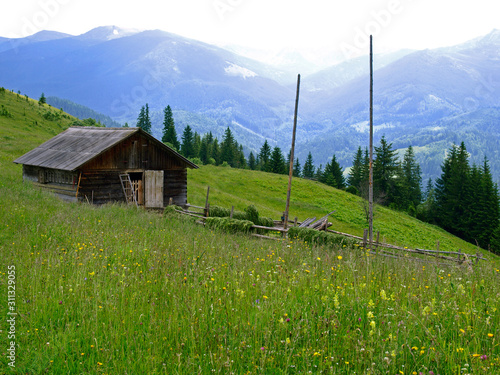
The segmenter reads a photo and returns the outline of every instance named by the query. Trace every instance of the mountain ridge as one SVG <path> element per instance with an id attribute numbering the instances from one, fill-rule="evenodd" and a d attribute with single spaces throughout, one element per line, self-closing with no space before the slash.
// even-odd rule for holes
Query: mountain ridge
<path id="1" fill-rule="evenodd" d="M 283 84 L 274 78 L 283 73 L 273 67 L 209 44 L 159 30 L 129 31 L 113 26 L 103 26 L 78 36 L 61 37 L 45 32 L 45 40 L 21 44 L 14 50 L 2 50 L 11 40 L 0 40 L 0 83 L 9 88 L 13 87 L 36 98 L 42 91 L 47 95 L 61 97 L 86 106 L 110 116 L 116 121 L 133 123 L 142 105 L 148 103 L 156 121 L 153 125 L 154 135 L 161 136 L 161 111 L 168 104 L 182 117 L 177 123 L 184 127 L 188 122 L 197 131 L 212 129 L 215 134 L 228 127 L 238 131 L 239 143 L 247 145 L 249 150 L 258 151 L 263 138 L 287 151 L 290 143 L 295 84 Z M 466 132 L 455 128 L 450 121 L 461 115 L 478 111 L 487 117 L 499 115 L 496 108 L 500 102 L 500 58 L 500 30 L 494 30 L 487 35 L 449 48 L 411 52 L 403 51 L 391 56 L 376 56 L 374 118 L 377 140 L 383 134 L 398 147 L 411 142 L 411 135 L 422 138 L 422 132 L 439 127 L 446 127 L 449 134 L 466 137 Z M 366 126 L 368 117 L 368 58 L 360 58 L 302 77 L 299 107 L 298 141 L 296 153 L 302 161 L 310 150 L 318 164 L 324 164 L 335 153 L 343 166 L 349 166 L 357 146 L 366 144 Z M 470 147 L 481 149 L 486 144 L 489 136 L 481 119 L 471 114 L 481 140 Z M 441 145 L 440 155 L 451 146 L 451 136 Z M 435 177 L 435 172 L 424 171 L 424 177 Z M 425 155 L 416 154 L 419 162 L 426 161 Z M 440 163 L 443 158 L 436 154 L 433 163 Z M 500 176 L 500 167 L 493 170 L 495 176 Z"/>

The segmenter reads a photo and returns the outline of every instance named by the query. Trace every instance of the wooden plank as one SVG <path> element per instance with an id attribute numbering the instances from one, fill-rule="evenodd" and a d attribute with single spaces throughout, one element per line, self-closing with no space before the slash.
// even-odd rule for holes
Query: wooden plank
<path id="1" fill-rule="evenodd" d="M 315 220 L 316 220 L 316 217 L 312 217 L 314 218 L 308 218 L 303 222 L 299 225 L 299 228 L 303 228 L 306 227 Z"/>
<path id="2" fill-rule="evenodd" d="M 204 207 L 202 207 L 189 204 L 187 204 L 184 206 L 191 207 L 203 210 L 206 208 Z"/>
<path id="3" fill-rule="evenodd" d="M 283 228 L 271 227 L 262 226 L 258 225 L 253 225 L 252 228 L 262 229 L 272 231 L 286 232 L 285 233 L 289 230 Z"/>
<path id="4" fill-rule="evenodd" d="M 163 198 L 164 176 L 163 171 L 148 170 L 144 172 L 145 186 L 145 207 L 150 208 L 159 208 L 163 207 Z"/>
<path id="5" fill-rule="evenodd" d="M 195 217 L 202 219 L 205 219 L 205 217 L 200 215 L 195 214 L 188 212 L 175 209 L 176 212 L 190 216 Z"/>

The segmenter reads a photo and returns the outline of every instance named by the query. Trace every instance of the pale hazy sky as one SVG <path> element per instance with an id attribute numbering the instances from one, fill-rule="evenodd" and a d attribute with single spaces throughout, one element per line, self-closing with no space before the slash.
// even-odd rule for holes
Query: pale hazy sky
<path id="1" fill-rule="evenodd" d="M 218 45 L 228 45 L 235 44 L 247 47 L 274 50 L 286 47 L 313 50 L 342 50 L 345 54 L 366 51 L 367 35 L 373 34 L 378 50 L 383 51 L 405 48 L 420 49 L 453 45 L 488 33 L 495 28 L 500 29 L 500 1 L 496 0 L 341 0 L 135 0 L 29 0 L 11 1 L 5 0 L 0 7 L 0 37 L 22 37 L 46 29 L 78 35 L 98 26 L 113 25 L 126 28 L 149 29 L 159 29 Z"/>

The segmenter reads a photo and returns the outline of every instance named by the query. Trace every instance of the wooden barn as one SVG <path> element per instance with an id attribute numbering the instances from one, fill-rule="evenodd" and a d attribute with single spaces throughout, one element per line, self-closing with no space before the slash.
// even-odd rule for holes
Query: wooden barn
<path id="1" fill-rule="evenodd" d="M 13 161 L 23 165 L 23 180 L 32 182 L 37 186 L 48 189 L 63 199 L 71 201 L 82 201 L 97 204 L 121 201 L 152 208 L 163 207 L 171 203 L 181 206 L 187 205 L 187 168 L 197 168 L 199 167 L 139 128 L 118 128 L 72 127 Z"/>

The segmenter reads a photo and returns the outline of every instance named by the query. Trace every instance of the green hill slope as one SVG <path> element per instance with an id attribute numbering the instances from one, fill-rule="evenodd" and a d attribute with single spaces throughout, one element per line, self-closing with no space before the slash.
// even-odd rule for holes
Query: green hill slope
<path id="1" fill-rule="evenodd" d="M 210 186 L 210 204 L 229 208 L 234 205 L 236 210 L 242 210 L 253 203 L 262 215 L 279 219 L 285 207 L 287 184 L 287 177 L 263 172 L 208 166 L 204 166 L 197 170 L 189 171 L 188 186 L 188 199 L 191 204 L 204 205 L 207 186 Z M 14 159 L 67 128 L 76 118 L 46 105 L 40 107 L 36 101 L 3 89 L 0 93 L 0 107 L 4 114 L 0 116 L 0 126 L 2 145 L 0 152 L 0 163 L 2 178 L 1 187 L 11 186 L 11 183 L 18 184 L 21 180 L 21 167 L 12 163 Z M 301 220 L 315 216 L 319 218 L 331 211 L 337 210 L 331 217 L 332 229 L 362 237 L 363 229 L 367 227 L 362 200 L 358 197 L 313 181 L 296 178 L 293 181 L 290 212 L 291 219 L 296 216 Z M 476 247 L 461 240 L 436 227 L 419 221 L 405 214 L 377 206 L 374 215 L 374 231 L 379 233 L 382 241 L 402 246 L 434 249 L 438 240 L 442 251 L 454 251 L 461 249 L 466 252 L 475 253 Z"/>

